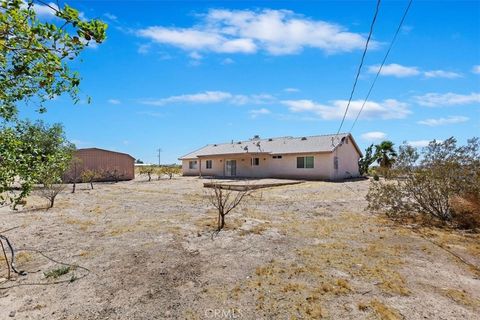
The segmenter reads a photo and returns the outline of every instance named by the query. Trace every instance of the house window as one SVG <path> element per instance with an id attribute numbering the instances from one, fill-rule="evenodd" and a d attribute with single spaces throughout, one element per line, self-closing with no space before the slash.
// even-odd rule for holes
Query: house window
<path id="1" fill-rule="evenodd" d="M 212 169 L 212 160 L 206 160 L 206 169 Z"/>
<path id="2" fill-rule="evenodd" d="M 252 158 L 251 161 L 251 165 L 254 166 L 259 166 L 260 162 L 260 159 L 258 158 Z"/>
<path id="3" fill-rule="evenodd" d="M 282 159 L 282 155 L 275 155 L 271 157 L 274 159 Z"/>
<path id="4" fill-rule="evenodd" d="M 189 169 L 196 169 L 197 167 L 197 161 L 189 161 Z"/>
<path id="5" fill-rule="evenodd" d="M 338 170 L 338 158 L 336 155 L 334 158 L 334 169 L 337 170 Z"/>
<path id="6" fill-rule="evenodd" d="M 308 156 L 304 157 L 297 157 L 297 168 L 314 168 L 314 157 L 312 156 Z"/>

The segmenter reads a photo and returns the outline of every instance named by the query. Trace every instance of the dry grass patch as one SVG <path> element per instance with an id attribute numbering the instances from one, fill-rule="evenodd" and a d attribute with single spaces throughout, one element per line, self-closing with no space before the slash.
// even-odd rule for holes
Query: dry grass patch
<path id="1" fill-rule="evenodd" d="M 280 317 L 285 317 L 289 319 L 317 319 L 326 316 L 326 311 L 322 305 L 322 301 L 330 297 L 349 294 L 354 291 L 349 283 L 346 279 L 327 276 L 320 267 L 315 264 L 303 264 L 280 262 L 273 260 L 267 264 L 259 267 L 255 270 L 255 274 L 242 290 L 237 290 L 236 294 L 253 295 L 255 303 L 256 309 L 259 313 L 271 318 Z"/>
<path id="2" fill-rule="evenodd" d="M 472 297 L 471 295 L 464 290 L 452 289 L 446 289 L 442 290 L 444 295 L 456 302 L 462 305 L 475 308 L 480 308 L 480 299 Z"/>
<path id="3" fill-rule="evenodd" d="M 33 257 L 31 253 L 24 251 L 20 251 L 15 254 L 15 262 L 20 265 L 27 263 L 33 260 Z"/>
<path id="4" fill-rule="evenodd" d="M 404 319 L 404 317 L 396 310 L 386 305 L 380 301 L 375 299 L 376 300 L 372 300 L 368 305 L 368 308 L 371 308 L 377 317 L 382 320 L 397 320 Z"/>
<path id="5" fill-rule="evenodd" d="M 62 218 L 66 224 L 74 225 L 78 226 L 81 231 L 85 231 L 91 226 L 95 225 L 95 222 L 91 220 L 87 220 L 71 218 L 66 218 L 62 216 Z"/>

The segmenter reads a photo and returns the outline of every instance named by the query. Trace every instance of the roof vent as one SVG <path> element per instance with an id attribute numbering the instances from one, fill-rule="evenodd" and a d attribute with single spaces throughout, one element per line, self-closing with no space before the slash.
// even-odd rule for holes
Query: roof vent
<path id="1" fill-rule="evenodd" d="M 273 139 L 271 138 L 269 138 L 268 141 L 273 141 Z"/>
<path id="2" fill-rule="evenodd" d="M 212 145 L 215 147 L 218 145 L 216 144 Z"/>
<path id="3" fill-rule="evenodd" d="M 306 137 L 302 137 L 301 140 L 304 141 L 302 140 L 307 140 L 307 138 Z"/>
<path id="4" fill-rule="evenodd" d="M 253 135 L 255 136 L 251 139 L 254 140 L 259 140 L 260 138 L 260 136 L 258 135 Z"/>
<path id="5" fill-rule="evenodd" d="M 241 144 L 243 142 L 240 141 L 238 142 L 237 143 L 237 144 Z"/>

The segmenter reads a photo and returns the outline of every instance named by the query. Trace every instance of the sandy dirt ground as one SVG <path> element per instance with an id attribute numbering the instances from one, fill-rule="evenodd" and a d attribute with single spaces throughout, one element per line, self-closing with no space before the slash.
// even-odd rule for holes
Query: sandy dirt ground
<path id="1" fill-rule="evenodd" d="M 34 197 L 29 198 L 26 207 L 14 212 L 4 208 L 0 209 L 0 231 L 18 227 L 5 233 L 17 249 L 17 268 L 27 272 L 26 276 L 14 276 L 13 281 L 5 281 L 7 268 L 0 257 L 0 319 L 318 319 L 322 317 L 328 319 L 480 319 L 480 275 L 475 267 L 480 265 L 480 239 L 479 235 L 429 228 L 408 228 L 365 210 L 368 181 L 339 183 L 313 182 L 257 190 L 242 206 L 228 215 L 226 229 L 215 236 L 216 214 L 207 200 L 209 190 L 203 189 L 203 182 L 209 181 L 191 177 L 180 177 L 175 179 L 146 182 L 142 179 L 114 184 L 96 184 L 94 190 L 80 184 L 75 195 L 66 190 L 59 195 L 54 209 L 45 210 L 46 200 Z M 68 267 L 58 262 L 74 265 Z"/>

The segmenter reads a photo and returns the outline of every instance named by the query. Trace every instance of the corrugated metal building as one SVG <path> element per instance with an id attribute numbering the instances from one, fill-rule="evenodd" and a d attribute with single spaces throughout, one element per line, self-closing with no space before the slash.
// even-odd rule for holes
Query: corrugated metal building
<path id="1" fill-rule="evenodd" d="M 134 158 L 128 154 L 96 148 L 86 148 L 84 149 L 79 149 L 75 151 L 74 158 L 79 159 L 72 165 L 76 165 L 76 176 L 81 178 L 81 172 L 88 170 L 93 171 L 99 175 L 94 181 L 118 181 L 131 180 L 135 178 L 134 167 Z"/>

